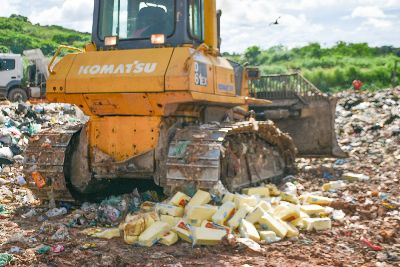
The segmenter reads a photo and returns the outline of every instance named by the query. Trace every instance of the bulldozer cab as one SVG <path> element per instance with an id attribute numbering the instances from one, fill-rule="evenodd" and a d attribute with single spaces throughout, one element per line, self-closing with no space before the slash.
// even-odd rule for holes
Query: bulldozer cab
<path id="1" fill-rule="evenodd" d="M 119 50 L 124 49 L 134 49 L 153 48 L 157 46 L 179 47 L 186 44 L 197 46 L 206 41 L 206 36 L 205 29 L 210 23 L 207 18 L 212 17 L 212 23 L 215 24 L 217 20 L 215 8 L 207 8 L 211 1 L 195 0 L 99 0 L 95 2 L 92 39 L 97 48 L 107 50 L 114 48 Z M 204 14 L 206 9 L 213 13 L 209 16 Z M 214 36 L 217 31 L 213 31 Z M 216 36 L 212 39 L 218 39 Z"/>

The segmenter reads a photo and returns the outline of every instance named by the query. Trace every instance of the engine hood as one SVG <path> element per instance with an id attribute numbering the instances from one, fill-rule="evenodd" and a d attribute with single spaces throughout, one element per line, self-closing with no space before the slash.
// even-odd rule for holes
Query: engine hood
<path id="1" fill-rule="evenodd" d="M 144 92 L 163 92 L 165 89 L 165 76 L 173 52 L 173 48 L 159 48 L 155 49 L 129 50 L 91 52 L 76 54 L 66 79 L 66 84 L 65 93 L 114 93 L 119 92 L 123 93 Z"/>

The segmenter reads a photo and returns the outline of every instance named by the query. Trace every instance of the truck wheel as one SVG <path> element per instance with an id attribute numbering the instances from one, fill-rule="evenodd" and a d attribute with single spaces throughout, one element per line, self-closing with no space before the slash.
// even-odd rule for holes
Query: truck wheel
<path id="1" fill-rule="evenodd" d="M 26 102 L 28 98 L 27 94 L 25 90 L 21 88 L 14 88 L 12 89 L 11 89 L 8 95 L 8 100 L 12 102 L 16 102 L 20 100 L 24 102 Z"/>

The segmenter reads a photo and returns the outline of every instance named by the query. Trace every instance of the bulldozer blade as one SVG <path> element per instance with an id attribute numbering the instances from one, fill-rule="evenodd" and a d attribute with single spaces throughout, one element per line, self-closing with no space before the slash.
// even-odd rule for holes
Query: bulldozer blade
<path id="1" fill-rule="evenodd" d="M 335 130 L 336 106 L 338 99 L 334 97 L 320 96 L 305 96 L 301 98 L 305 104 L 295 112 L 290 111 L 291 116 L 282 116 L 278 119 L 272 119 L 283 132 L 289 133 L 293 140 L 298 150 L 298 156 L 303 157 L 328 157 L 343 158 L 348 157 L 347 153 L 341 150 L 338 143 Z M 293 117 L 293 113 L 297 114 Z"/>

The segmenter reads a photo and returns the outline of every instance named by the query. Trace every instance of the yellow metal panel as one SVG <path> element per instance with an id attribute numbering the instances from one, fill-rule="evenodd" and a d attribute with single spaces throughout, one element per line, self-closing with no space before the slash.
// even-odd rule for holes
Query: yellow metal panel
<path id="1" fill-rule="evenodd" d="M 215 93 L 219 95 L 228 95 L 232 96 L 236 95 L 234 75 L 234 71 L 232 66 L 231 65 L 225 58 L 219 57 L 214 57 L 212 59 L 215 66 Z"/>
<path id="2" fill-rule="evenodd" d="M 180 48 L 176 48 L 171 59 L 171 62 L 166 75 L 166 91 L 189 90 L 200 92 L 213 94 L 215 89 L 214 78 L 214 67 L 212 59 L 212 56 L 203 53 L 192 48 L 184 47 Z"/>
<path id="3" fill-rule="evenodd" d="M 90 131 L 89 129 L 90 137 L 89 143 L 91 148 L 96 148 L 110 156 L 117 161 L 123 161 L 150 151 L 157 146 L 159 135 L 160 117 L 151 117 L 147 116 L 143 117 L 137 116 L 126 116 L 124 117 L 116 116 L 110 117 L 92 117 L 89 123 Z"/>
<path id="4" fill-rule="evenodd" d="M 151 93 L 147 94 L 150 102 L 153 108 L 154 108 L 155 114 L 153 115 L 162 116 L 168 116 L 175 112 L 176 105 L 182 103 L 188 103 L 193 101 L 193 99 L 190 93 L 188 92 L 172 92 L 168 93 Z"/>
<path id="5" fill-rule="evenodd" d="M 66 83 L 66 78 L 76 56 L 76 54 L 71 54 L 67 55 L 58 62 L 53 69 L 55 73 L 50 75 L 49 78 L 46 83 L 46 88 L 47 94 L 61 94 L 65 93 Z"/>
<path id="6" fill-rule="evenodd" d="M 167 91 L 188 90 L 189 86 L 189 74 L 188 69 L 185 69 L 185 63 L 190 56 L 189 48 L 185 47 L 180 48 L 175 48 L 166 74 L 165 81 L 165 90 Z"/>
<path id="7" fill-rule="evenodd" d="M 193 99 L 193 101 L 202 102 L 208 102 L 221 105 L 222 106 L 236 106 L 243 105 L 247 102 L 246 101 L 245 97 L 229 96 L 225 96 L 212 94 L 208 94 L 196 92 L 191 92 Z"/>
<path id="8" fill-rule="evenodd" d="M 190 49 L 190 52 L 193 53 L 190 69 L 190 73 L 189 86 L 190 90 L 205 93 L 214 94 L 215 86 L 215 82 L 214 67 L 212 59 L 212 56 L 205 54 L 202 52 L 196 52 L 192 49 Z"/>
<path id="9" fill-rule="evenodd" d="M 46 92 L 46 98 L 49 102 L 54 103 L 68 103 L 68 102 L 65 98 L 65 94 L 56 93 L 50 92 Z"/>
<path id="10" fill-rule="evenodd" d="M 85 94 L 85 98 L 86 102 L 92 113 L 99 116 L 112 115 L 133 115 L 152 116 L 154 112 L 153 108 L 150 104 L 149 100 L 146 94 L 142 93 L 128 94 L 127 93 L 115 94 L 110 93 L 108 94 Z"/>
<path id="11" fill-rule="evenodd" d="M 78 54 L 67 77 L 66 88 L 66 93 L 90 93 L 145 92 L 160 92 L 164 91 L 164 78 L 174 48 L 155 48 L 153 49 L 127 50 L 105 51 L 90 52 Z"/>

